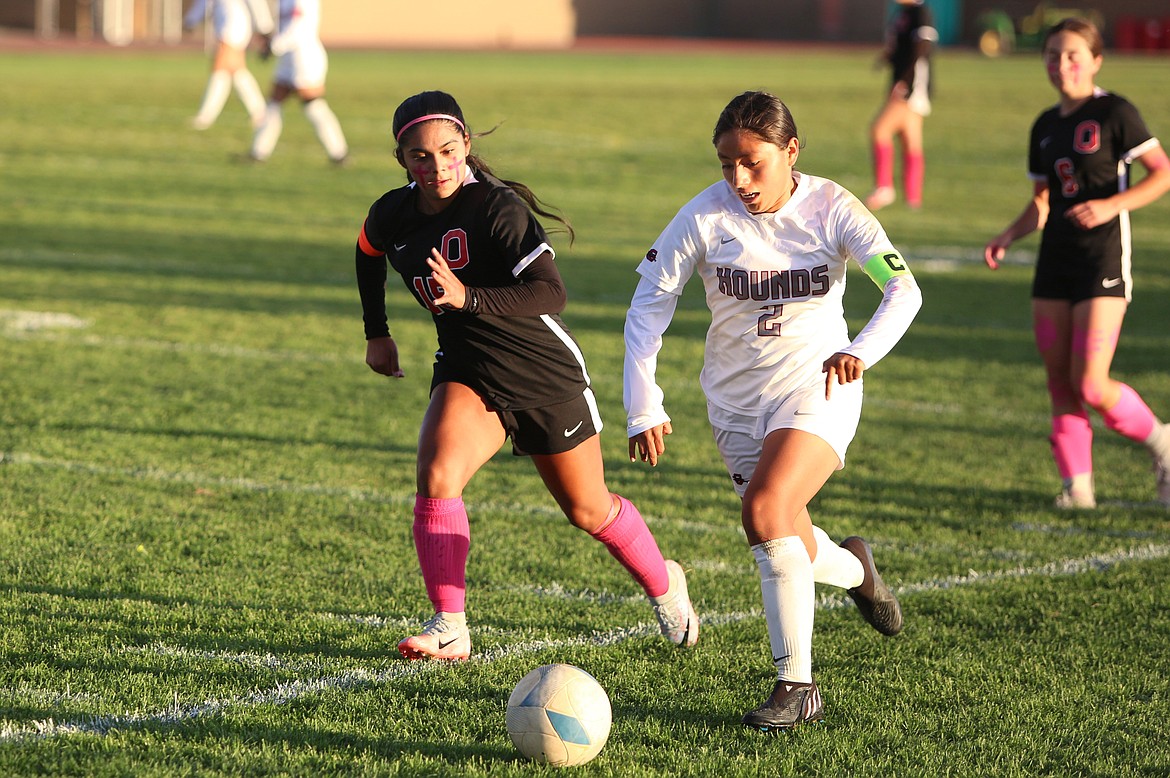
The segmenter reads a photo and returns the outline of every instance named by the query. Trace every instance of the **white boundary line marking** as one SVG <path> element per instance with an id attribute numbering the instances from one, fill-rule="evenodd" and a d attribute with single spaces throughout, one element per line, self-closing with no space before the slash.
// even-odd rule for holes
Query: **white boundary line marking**
<path id="1" fill-rule="evenodd" d="M 103 736 L 115 731 L 152 726 L 171 726 L 236 709 L 287 704 L 305 696 L 384 684 L 403 678 L 451 667 L 441 663 L 395 661 L 383 670 L 354 669 L 320 677 L 286 682 L 248 694 L 181 705 L 153 713 L 98 716 L 58 722 L 51 718 L 32 722 L 0 725 L 0 743 L 76 735 Z M 928 591 L 942 591 L 972 585 L 1037 576 L 1054 577 L 1103 570 L 1120 563 L 1163 559 L 1170 556 L 1170 545 L 1147 545 L 1074 559 L 1060 560 L 1037 567 L 1021 567 L 989 572 L 970 571 L 966 574 L 900 586 L 897 593 L 905 595 Z M 640 624 L 630 627 L 566 639 L 527 641 L 488 649 L 470 661 L 485 664 L 556 648 L 614 645 L 635 638 L 658 634 L 656 625 Z M 283 661 L 271 655 L 220 654 L 165 647 L 160 649 L 174 655 L 201 657 L 225 661 L 246 661 L 258 665 Z M 760 610 L 705 615 L 702 619 L 708 628 L 740 622 L 763 616 Z M 832 595 L 818 598 L 817 610 L 836 609 L 850 604 L 846 597 Z"/>

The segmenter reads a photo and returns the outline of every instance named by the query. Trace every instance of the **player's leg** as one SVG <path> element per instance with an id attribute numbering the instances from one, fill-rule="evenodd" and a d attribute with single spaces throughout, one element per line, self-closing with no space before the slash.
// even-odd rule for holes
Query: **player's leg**
<path id="1" fill-rule="evenodd" d="M 1055 501 L 1058 508 L 1090 508 L 1095 506 L 1092 471 L 1092 430 L 1088 412 L 1080 398 L 1079 388 L 1073 383 L 1072 354 L 1073 327 L 1071 303 L 1066 300 L 1034 298 L 1032 302 L 1035 341 L 1044 365 L 1052 411 L 1052 433 L 1050 439 L 1052 454 L 1062 481 L 1062 491 Z"/>
<path id="2" fill-rule="evenodd" d="M 681 646 L 693 646 L 699 637 L 699 620 L 691 602 L 684 571 L 678 563 L 664 558 L 657 543 L 636 506 L 626 498 L 610 492 L 605 482 L 599 434 L 593 434 L 570 450 L 552 454 L 533 454 L 533 461 L 546 486 L 571 523 L 589 534 L 604 545 L 612 556 L 620 562 L 649 597 L 662 633 L 670 641 Z"/>
<path id="3" fill-rule="evenodd" d="M 303 90 L 300 95 L 303 102 L 303 110 L 317 137 L 332 162 L 343 163 L 348 155 L 348 145 L 338 119 L 324 97 L 324 88 L 310 90 Z"/>
<path id="4" fill-rule="evenodd" d="M 901 131 L 903 158 L 903 176 L 904 192 L 907 204 L 913 208 L 921 207 L 924 179 L 925 164 L 924 155 L 923 132 L 924 119 L 922 115 L 910 109 L 908 104 L 904 113 Z"/>
<path id="5" fill-rule="evenodd" d="M 191 121 L 193 128 L 201 130 L 209 128 L 216 120 L 222 111 L 232 88 L 233 72 L 243 64 L 243 53 L 222 40 L 218 42 L 211 71 L 200 106 L 195 117 Z"/>
<path id="6" fill-rule="evenodd" d="M 1095 297 L 1073 306 L 1073 345 L 1071 363 L 1073 382 L 1078 388 L 1083 402 L 1099 412 L 1108 428 L 1147 447 L 1154 461 L 1160 502 L 1170 502 L 1170 433 L 1133 388 L 1110 377 L 1109 373 L 1127 306 L 1123 297 Z"/>
<path id="7" fill-rule="evenodd" d="M 283 101 L 292 93 L 293 87 L 286 82 L 278 80 L 274 82 L 263 120 L 254 133 L 250 151 L 251 158 L 258 161 L 265 161 L 271 156 L 282 132 L 283 127 L 282 110 Z M 280 74 L 280 64 L 278 63 L 278 78 Z"/>
<path id="8" fill-rule="evenodd" d="M 261 126 L 265 118 L 266 102 L 258 82 L 248 68 L 242 65 L 232 73 L 232 83 L 250 118 L 253 128 Z"/>
<path id="9" fill-rule="evenodd" d="M 457 383 L 442 383 L 434 390 L 420 430 L 417 469 L 417 489 L 412 531 L 422 575 L 435 615 L 425 624 L 421 634 L 408 637 L 399 643 L 399 650 L 406 658 L 466 659 L 470 653 L 470 638 L 465 616 L 466 590 L 465 572 L 470 543 L 468 518 L 462 498 L 463 489 L 476 471 L 497 452 L 506 438 L 499 418 L 472 389 Z"/>
<path id="10" fill-rule="evenodd" d="M 892 93 L 870 125 L 870 137 L 874 174 L 874 189 L 865 199 L 865 205 L 873 212 L 894 202 L 896 198 L 894 186 L 894 141 L 903 123 L 903 115 L 907 109 L 905 100 Z"/>

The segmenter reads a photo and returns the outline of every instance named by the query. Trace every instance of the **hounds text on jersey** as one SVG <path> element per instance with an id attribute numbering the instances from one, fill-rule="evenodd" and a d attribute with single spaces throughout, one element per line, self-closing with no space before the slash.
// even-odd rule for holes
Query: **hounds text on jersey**
<path id="1" fill-rule="evenodd" d="M 824 296 L 829 290 L 831 284 L 828 265 L 822 264 L 809 269 L 801 268 L 779 271 L 751 271 L 728 268 L 717 268 L 718 288 L 722 294 L 741 300 L 786 300 Z"/>

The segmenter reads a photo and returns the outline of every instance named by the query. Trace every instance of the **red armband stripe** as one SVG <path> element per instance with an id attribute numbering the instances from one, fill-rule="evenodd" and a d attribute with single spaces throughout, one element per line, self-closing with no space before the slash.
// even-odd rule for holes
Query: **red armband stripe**
<path id="1" fill-rule="evenodd" d="M 377 249 L 370 243 L 366 235 L 365 226 L 364 222 L 358 237 L 358 245 L 361 251 L 365 254 L 372 257 L 383 256 L 385 252 Z"/>

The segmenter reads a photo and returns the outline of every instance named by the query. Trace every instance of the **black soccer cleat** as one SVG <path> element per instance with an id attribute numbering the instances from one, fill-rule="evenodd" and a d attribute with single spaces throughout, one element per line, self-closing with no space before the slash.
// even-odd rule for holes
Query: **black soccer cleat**
<path id="1" fill-rule="evenodd" d="M 852 536 L 840 542 L 840 546 L 855 555 L 861 563 L 864 571 L 864 578 L 862 584 L 847 591 L 868 623 L 881 633 L 888 636 L 894 635 L 901 631 L 903 624 L 902 612 L 896 596 L 884 583 L 875 566 L 869 544 L 860 537 Z"/>
<path id="2" fill-rule="evenodd" d="M 799 725 L 816 723 L 823 719 L 823 705 L 819 690 L 814 681 L 810 683 L 797 683 L 778 679 L 769 698 L 759 707 L 745 714 L 742 719 L 743 726 L 767 733 L 790 730 Z"/>

